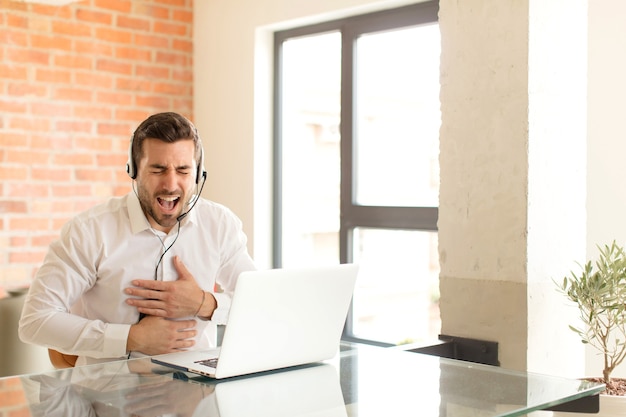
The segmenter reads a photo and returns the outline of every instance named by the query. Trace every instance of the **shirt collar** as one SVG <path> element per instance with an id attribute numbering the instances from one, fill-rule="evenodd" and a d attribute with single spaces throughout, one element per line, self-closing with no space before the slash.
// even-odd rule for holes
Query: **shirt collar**
<path id="1" fill-rule="evenodd" d="M 130 192 L 128 196 L 128 211 L 131 228 L 133 235 L 145 230 L 151 229 L 151 228 L 147 219 L 141 208 L 141 206 L 137 196 L 134 192 Z"/>
<path id="2" fill-rule="evenodd" d="M 135 234 L 145 230 L 150 230 L 152 229 L 149 222 L 142 209 L 137 195 L 132 191 L 128 196 L 128 211 L 132 233 Z M 181 221 L 181 227 L 185 226 L 188 223 L 197 223 L 197 214 L 195 210 L 191 210 Z"/>

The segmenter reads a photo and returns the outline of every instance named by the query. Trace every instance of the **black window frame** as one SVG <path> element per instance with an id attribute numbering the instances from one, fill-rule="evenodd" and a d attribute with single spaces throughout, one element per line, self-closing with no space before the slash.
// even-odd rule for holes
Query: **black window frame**
<path id="1" fill-rule="evenodd" d="M 429 1 L 406 6 L 280 31 L 274 33 L 274 85 L 273 130 L 274 134 L 273 151 L 273 236 L 272 259 L 273 267 L 278 268 L 282 267 L 282 170 L 282 137 L 281 126 L 282 102 L 282 43 L 289 39 L 328 32 L 341 32 L 342 39 L 341 68 L 340 157 L 341 162 L 339 253 L 339 263 L 352 263 L 352 231 L 359 227 L 427 231 L 437 231 L 438 207 L 404 207 L 360 205 L 355 202 L 354 172 L 355 158 L 354 115 L 355 57 L 355 44 L 360 35 L 396 29 L 438 23 L 439 1 Z M 344 340 L 388 346 L 382 342 L 355 337 L 353 333 L 352 308 L 350 308 L 342 338 Z"/>

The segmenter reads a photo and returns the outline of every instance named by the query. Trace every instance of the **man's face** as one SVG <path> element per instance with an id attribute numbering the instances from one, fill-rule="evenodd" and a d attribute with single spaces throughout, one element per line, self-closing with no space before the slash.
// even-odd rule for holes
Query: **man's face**
<path id="1" fill-rule="evenodd" d="M 142 142 L 143 152 L 143 157 L 138 163 L 137 188 L 140 204 L 150 223 L 153 228 L 168 233 L 177 222 L 177 217 L 181 215 L 192 196 L 195 184 L 196 164 L 194 153 L 195 148 L 193 140 L 181 140 L 171 143 L 165 142 L 155 139 L 147 139 Z"/>

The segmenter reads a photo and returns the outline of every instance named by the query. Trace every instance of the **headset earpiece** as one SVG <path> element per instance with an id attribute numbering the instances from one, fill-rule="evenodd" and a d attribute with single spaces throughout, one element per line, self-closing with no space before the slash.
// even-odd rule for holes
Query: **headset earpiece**
<path id="1" fill-rule="evenodd" d="M 132 151 L 133 147 L 133 144 L 134 134 L 131 136 L 128 154 L 128 160 L 126 166 L 126 171 L 132 180 L 136 179 L 137 173 Z"/>
<path id="2" fill-rule="evenodd" d="M 200 179 L 201 178 L 206 179 L 206 175 L 207 175 L 206 171 L 204 167 L 204 153 L 202 143 L 200 143 L 200 157 L 198 162 L 196 176 L 195 183 L 199 185 Z"/>

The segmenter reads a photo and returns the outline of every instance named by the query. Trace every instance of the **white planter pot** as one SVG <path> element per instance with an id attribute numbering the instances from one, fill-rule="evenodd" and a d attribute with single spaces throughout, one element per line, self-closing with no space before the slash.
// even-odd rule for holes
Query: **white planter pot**
<path id="1" fill-rule="evenodd" d="M 600 417 L 626 417 L 626 396 L 614 396 L 604 395 L 600 394 L 600 409 L 599 413 L 582 413 L 560 412 L 553 412 L 553 417 L 583 417 L 587 416 L 589 417 L 593 416 Z"/>

